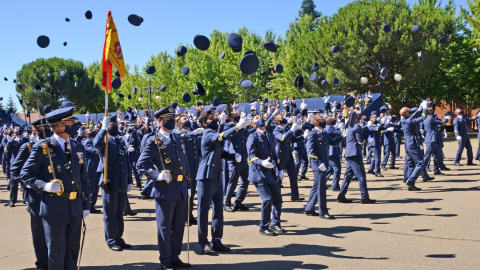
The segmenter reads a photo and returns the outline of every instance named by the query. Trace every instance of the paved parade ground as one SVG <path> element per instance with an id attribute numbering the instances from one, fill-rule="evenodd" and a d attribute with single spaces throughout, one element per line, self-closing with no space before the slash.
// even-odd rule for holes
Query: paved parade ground
<path id="1" fill-rule="evenodd" d="M 336 216 L 337 220 L 325 220 L 303 214 L 305 202 L 291 202 L 287 177 L 283 189 L 282 226 L 287 230 L 287 234 L 271 237 L 259 235 L 260 200 L 253 185 L 249 185 L 249 192 L 244 204 L 252 208 L 248 211 L 225 213 L 224 244 L 232 248 L 231 252 L 212 255 L 202 255 L 197 240 L 197 226 L 190 226 L 190 261 L 195 269 L 327 269 L 479 269 L 480 228 L 479 194 L 480 164 L 476 161 L 476 166 L 454 167 L 453 161 L 457 148 L 457 142 L 447 142 L 444 148 L 446 157 L 445 164 L 452 170 L 430 182 L 422 182 L 421 177 L 417 185 L 423 191 L 409 192 L 403 181 L 403 169 L 383 171 L 384 178 L 377 178 L 372 175 L 367 175 L 370 197 L 378 201 L 374 205 L 361 205 L 358 182 L 352 182 L 347 198 L 355 200 L 353 204 L 342 204 L 335 202 L 338 192 L 327 190 L 329 213 Z M 82 260 L 82 269 L 156 269 L 160 268 L 154 206 L 154 200 L 142 200 L 137 188 L 129 194 L 132 209 L 139 214 L 133 217 L 126 217 L 124 238 L 126 242 L 133 245 L 133 249 L 120 252 L 111 251 L 104 240 L 103 214 L 92 214 L 86 218 L 87 231 Z M 2 206 L 9 201 L 5 177 L 0 171 L 0 240 L 0 269 L 33 269 L 35 260 L 30 229 L 30 217 L 21 201 L 13 208 Z M 300 195 L 307 199 L 314 175 L 310 172 L 306 175 L 311 179 L 299 182 Z M 180 258 L 187 263 L 187 229 L 184 238 L 184 248 Z M 396 166 L 403 168 L 404 149 Z M 471 140 L 475 152 L 478 144 L 478 140 Z M 465 152 L 461 163 L 466 164 Z M 346 165 L 342 161 L 342 173 Z"/>

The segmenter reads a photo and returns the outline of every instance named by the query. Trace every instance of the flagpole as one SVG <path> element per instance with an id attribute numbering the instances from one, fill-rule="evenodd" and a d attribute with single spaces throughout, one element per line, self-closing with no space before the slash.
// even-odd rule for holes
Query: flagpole
<path id="1" fill-rule="evenodd" d="M 106 131 L 105 141 L 104 158 L 104 184 L 107 184 L 108 174 L 108 128 L 110 127 L 103 127 Z M 106 76 L 107 82 L 106 80 L 105 97 L 105 117 L 108 117 L 108 93 L 109 87 L 111 83 L 111 74 L 109 71 L 109 65 L 110 61 L 106 59 L 106 72 L 107 72 Z"/>

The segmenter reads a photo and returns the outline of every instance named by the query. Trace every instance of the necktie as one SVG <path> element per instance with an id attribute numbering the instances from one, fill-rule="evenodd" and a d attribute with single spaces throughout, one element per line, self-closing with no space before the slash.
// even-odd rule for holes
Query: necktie
<path id="1" fill-rule="evenodd" d="M 68 159 L 69 161 L 71 156 L 69 144 L 68 141 L 69 140 L 65 141 L 64 146 L 65 153 Z"/>

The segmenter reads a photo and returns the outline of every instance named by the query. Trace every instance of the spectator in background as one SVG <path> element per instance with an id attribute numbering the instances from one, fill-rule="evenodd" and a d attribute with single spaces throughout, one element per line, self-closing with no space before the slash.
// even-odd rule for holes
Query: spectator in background
<path id="1" fill-rule="evenodd" d="M 328 92 L 326 92 L 324 97 L 323 98 L 325 105 L 325 113 L 327 114 L 332 112 L 331 107 L 330 100 L 330 96 Z"/>
<path id="2" fill-rule="evenodd" d="M 231 103 L 231 106 L 233 110 L 233 112 L 238 112 L 238 105 L 235 99 L 232 105 Z"/>
<path id="3" fill-rule="evenodd" d="M 290 112 L 293 113 L 294 109 L 297 107 L 296 102 L 296 100 L 294 96 L 292 96 L 290 102 Z"/>
<path id="4" fill-rule="evenodd" d="M 308 106 L 306 102 L 306 99 L 303 99 L 301 105 L 300 104 L 300 109 L 301 111 L 306 110 L 308 110 Z"/>
<path id="5" fill-rule="evenodd" d="M 363 99 L 361 94 L 358 94 L 357 97 L 357 105 L 360 109 L 360 111 L 363 111 L 365 106 L 365 104 L 364 99 Z"/>
<path id="6" fill-rule="evenodd" d="M 370 93 L 370 90 L 365 96 L 365 102 L 364 100 L 365 105 L 364 108 L 367 108 L 368 106 L 372 101 L 372 97 Z"/>
<path id="7" fill-rule="evenodd" d="M 283 102 L 284 109 L 286 112 L 290 112 L 290 101 L 289 101 L 287 96 L 286 96 Z"/>

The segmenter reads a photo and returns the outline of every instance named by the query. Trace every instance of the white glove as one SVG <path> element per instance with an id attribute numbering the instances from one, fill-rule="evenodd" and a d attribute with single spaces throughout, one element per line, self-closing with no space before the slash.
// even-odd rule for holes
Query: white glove
<path id="1" fill-rule="evenodd" d="M 293 121 L 293 117 L 289 117 L 287 118 L 288 122 L 288 123 L 292 123 Z"/>
<path id="2" fill-rule="evenodd" d="M 460 136 L 456 136 L 457 141 L 461 141 L 462 139 L 462 137 Z"/>
<path id="3" fill-rule="evenodd" d="M 299 127 L 298 123 L 294 123 L 291 128 L 292 131 L 294 132 L 299 129 Z"/>
<path id="4" fill-rule="evenodd" d="M 444 116 L 444 118 L 447 122 L 448 121 L 451 119 L 451 116 Z"/>
<path id="5" fill-rule="evenodd" d="M 109 128 L 110 124 L 110 119 L 107 117 L 105 117 L 102 122 L 102 129 L 108 130 L 107 129 Z"/>
<path id="6" fill-rule="evenodd" d="M 246 114 L 243 110 L 240 115 L 241 120 L 242 119 L 246 117 Z"/>
<path id="7" fill-rule="evenodd" d="M 235 159 L 237 163 L 240 163 L 242 159 L 241 155 L 237 153 L 235 155 Z"/>
<path id="8" fill-rule="evenodd" d="M 127 150 L 129 152 L 134 152 L 134 148 L 132 147 L 128 147 Z"/>
<path id="9" fill-rule="evenodd" d="M 283 170 L 280 170 L 278 176 L 280 180 L 283 180 L 285 176 L 285 174 Z"/>
<path id="10" fill-rule="evenodd" d="M 309 123 L 311 119 L 314 114 L 313 113 L 309 113 L 307 118 L 306 121 L 307 122 Z"/>
<path id="11" fill-rule="evenodd" d="M 393 130 L 394 132 L 394 127 L 390 127 L 385 130 L 392 132 Z"/>
<path id="12" fill-rule="evenodd" d="M 342 137 L 345 138 L 347 137 L 348 131 L 346 128 L 342 133 Z"/>
<path id="13" fill-rule="evenodd" d="M 8 142 L 12 142 L 13 141 L 13 137 L 12 137 L 9 135 L 6 136 Z"/>
<path id="14" fill-rule="evenodd" d="M 89 214 L 90 216 L 90 210 L 83 210 L 83 219 L 85 219 Z"/>
<path id="15" fill-rule="evenodd" d="M 57 192 L 61 192 L 62 191 L 61 186 L 59 183 L 49 182 L 44 186 L 43 190 L 47 192 L 53 193 Z"/>
<path id="16" fill-rule="evenodd" d="M 224 112 L 222 112 L 219 116 L 219 118 L 220 124 L 224 124 L 226 120 L 226 116 Z"/>
<path id="17" fill-rule="evenodd" d="M 323 163 L 319 165 L 318 168 L 319 170 L 323 172 L 324 170 L 325 172 L 327 168 L 326 167 L 324 163 Z"/>
<path id="18" fill-rule="evenodd" d="M 272 169 L 274 166 L 272 165 L 274 164 L 269 161 L 270 159 L 269 157 L 267 160 L 263 160 L 262 162 L 262 166 L 268 169 Z"/>
<path id="19" fill-rule="evenodd" d="M 421 105 L 423 109 L 427 109 L 428 107 L 428 102 L 429 104 L 428 100 L 423 100 L 421 104 Z"/>
<path id="20" fill-rule="evenodd" d="M 160 172 L 156 180 L 157 181 L 167 181 L 171 180 L 171 179 L 168 173 L 164 172 Z"/>
<path id="21" fill-rule="evenodd" d="M 444 138 L 447 138 L 447 132 L 448 131 L 444 130 Z"/>
<path id="22" fill-rule="evenodd" d="M 308 129 L 306 131 L 305 129 L 304 135 L 305 140 L 307 138 L 310 131 Z"/>
<path id="23" fill-rule="evenodd" d="M 133 189 L 133 185 L 132 184 L 128 184 L 127 188 L 127 192 L 129 192 Z"/>
<path id="24" fill-rule="evenodd" d="M 204 128 L 196 128 L 198 129 L 194 130 L 194 134 L 197 135 L 202 134 L 204 130 Z"/>
<path id="25" fill-rule="evenodd" d="M 187 192 L 188 197 L 191 197 L 191 189 L 188 189 Z"/>
<path id="26" fill-rule="evenodd" d="M 239 123 L 236 124 L 236 127 L 239 129 L 241 129 L 249 125 L 250 125 L 250 124 L 252 120 L 251 116 L 247 116 L 249 117 L 241 118 L 239 122 Z"/>

